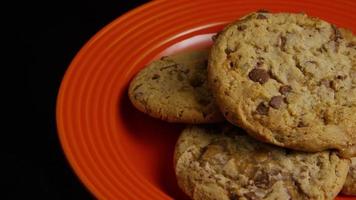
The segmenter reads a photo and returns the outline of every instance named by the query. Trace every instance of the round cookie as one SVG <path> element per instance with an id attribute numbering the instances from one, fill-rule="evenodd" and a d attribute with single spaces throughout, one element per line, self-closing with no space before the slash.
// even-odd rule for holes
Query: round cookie
<path id="1" fill-rule="evenodd" d="M 348 175 L 346 181 L 342 190 L 342 193 L 348 195 L 356 195 L 356 157 L 352 157 L 354 158 L 351 158 L 351 164 Z"/>
<path id="2" fill-rule="evenodd" d="M 153 117 L 161 119 L 170 122 L 193 123 L 209 123 L 222 121 L 224 119 L 214 101 L 211 93 L 208 88 L 207 77 L 207 64 L 208 50 L 201 50 L 160 58 L 162 59 L 154 61 L 145 68 L 139 72 L 131 82 L 129 88 L 129 97 L 134 106 L 141 111 L 148 114 Z"/>
<path id="3" fill-rule="evenodd" d="M 182 190 L 194 200 L 245 200 L 249 199 L 270 200 L 286 200 L 290 199 L 297 200 L 317 199 L 322 200 L 333 200 L 342 188 L 345 181 L 349 167 L 349 160 L 345 159 L 339 158 L 335 152 L 327 151 L 312 153 L 300 152 L 283 148 L 260 142 L 247 135 L 241 130 L 234 128 L 227 128 L 205 127 L 192 126 L 185 129 L 178 140 L 176 146 L 174 162 L 178 183 Z"/>
<path id="4" fill-rule="evenodd" d="M 339 29 L 335 26 L 319 19 L 300 14 L 276 13 L 260 13 L 251 14 L 229 25 L 218 36 L 212 48 L 209 60 L 208 75 L 209 82 L 217 103 L 225 117 L 232 123 L 246 129 L 249 134 L 260 140 L 281 146 L 304 151 L 314 152 L 329 149 L 337 149 L 341 155 L 348 158 L 356 155 L 356 38 L 351 32 Z"/>

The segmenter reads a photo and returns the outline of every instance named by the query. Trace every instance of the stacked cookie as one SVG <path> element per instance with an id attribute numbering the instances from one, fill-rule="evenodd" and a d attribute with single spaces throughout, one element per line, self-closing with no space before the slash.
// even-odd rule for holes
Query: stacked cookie
<path id="1" fill-rule="evenodd" d="M 191 124 L 220 122 L 224 119 L 213 99 L 213 96 L 209 89 L 207 79 L 207 64 L 208 50 L 200 50 L 202 51 L 191 52 L 165 57 L 153 62 L 142 70 L 136 76 L 131 82 L 129 88 L 129 97 L 134 106 L 139 110 L 150 115 L 150 116 L 170 122 L 187 123 Z"/>
<path id="2" fill-rule="evenodd" d="M 223 199 L 333 199 L 341 190 L 345 194 L 356 194 L 355 158 L 356 154 L 356 38 L 351 32 L 337 27 L 319 19 L 300 14 L 256 12 L 248 15 L 229 25 L 216 36 L 214 44 L 210 51 L 202 51 L 167 57 L 152 63 L 138 74 L 130 84 L 129 97 L 136 108 L 154 117 L 171 122 L 177 122 L 193 124 L 222 123 L 213 125 L 190 126 L 185 129 L 177 142 L 175 156 L 175 168 L 179 186 L 194 200 Z M 224 123 L 224 119 L 231 123 Z"/>

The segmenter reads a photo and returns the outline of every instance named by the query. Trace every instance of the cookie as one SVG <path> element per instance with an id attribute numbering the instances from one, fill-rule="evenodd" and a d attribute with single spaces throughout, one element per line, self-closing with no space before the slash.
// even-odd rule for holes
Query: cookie
<path id="1" fill-rule="evenodd" d="M 256 12 L 249 15 L 229 25 L 218 35 L 212 48 L 209 60 L 208 75 L 209 82 L 217 103 L 225 117 L 232 123 L 245 129 L 251 135 L 260 140 L 281 146 L 304 151 L 315 152 L 327 149 L 337 149 L 341 155 L 348 158 L 356 155 L 356 38 L 351 32 L 339 29 L 335 26 L 317 18 L 309 17 L 305 14 L 271 13 Z"/>
<path id="2" fill-rule="evenodd" d="M 260 142 L 250 137 L 241 130 L 234 128 L 222 128 L 198 126 L 193 126 L 185 129 L 178 140 L 175 151 L 175 168 L 178 184 L 185 193 L 195 200 L 272 200 L 309 200 L 307 199 L 332 200 L 342 188 L 346 178 L 349 167 L 349 160 L 345 159 L 339 158 L 336 152 L 328 151 L 313 153 L 309 153 L 291 150 Z"/>
<path id="3" fill-rule="evenodd" d="M 208 88 L 207 77 L 207 64 L 208 50 L 200 50 L 172 56 L 164 57 L 159 60 L 154 61 L 137 74 L 130 84 L 129 89 L 129 97 L 134 106 L 139 110 L 153 117 L 161 119 L 169 122 L 192 123 L 209 123 L 222 121 L 224 119 L 214 101 L 211 93 Z"/>
<path id="4" fill-rule="evenodd" d="M 346 181 L 342 190 L 342 193 L 348 195 L 356 195 L 356 157 L 352 157 L 354 158 L 351 158 L 351 164 L 348 175 Z"/>

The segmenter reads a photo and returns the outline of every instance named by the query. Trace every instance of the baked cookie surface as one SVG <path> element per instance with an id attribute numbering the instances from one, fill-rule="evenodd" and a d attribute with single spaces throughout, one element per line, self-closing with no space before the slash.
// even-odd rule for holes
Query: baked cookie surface
<path id="1" fill-rule="evenodd" d="M 351 163 L 348 175 L 344 186 L 342 190 L 343 195 L 344 194 L 351 195 L 356 195 L 356 157 L 352 157 L 354 158 L 351 158 Z"/>
<path id="2" fill-rule="evenodd" d="M 164 57 L 159 60 L 154 61 L 145 68 L 139 72 L 131 82 L 129 88 L 129 97 L 134 106 L 141 111 L 153 117 L 171 122 L 192 123 L 210 123 L 224 120 L 214 101 L 207 84 L 207 64 L 208 50 L 200 50 L 172 56 Z"/>
<path id="3" fill-rule="evenodd" d="M 228 200 L 271 199 L 275 200 L 320 199 L 334 199 L 341 189 L 345 181 L 349 167 L 349 160 L 345 159 L 339 158 L 335 152 L 327 151 L 315 153 L 308 153 L 297 151 L 289 150 L 272 145 L 260 142 L 252 138 L 239 129 L 233 128 L 222 128 L 198 126 L 192 126 L 185 129 L 178 140 L 175 152 L 175 171 L 179 185 L 185 193 L 195 200 Z"/>
<path id="4" fill-rule="evenodd" d="M 337 149 L 341 155 L 348 158 L 356 155 L 356 40 L 354 35 L 349 31 L 341 29 L 322 20 L 308 16 L 304 14 L 273 13 L 253 13 L 227 26 L 218 36 L 212 48 L 209 60 L 208 77 L 211 88 L 217 103 L 225 117 L 232 123 L 246 129 L 249 134 L 260 140 L 281 146 L 299 150 L 314 152 L 329 149 Z"/>

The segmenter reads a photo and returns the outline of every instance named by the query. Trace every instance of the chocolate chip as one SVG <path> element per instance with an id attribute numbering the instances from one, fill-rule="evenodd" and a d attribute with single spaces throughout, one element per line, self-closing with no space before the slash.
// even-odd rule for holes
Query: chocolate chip
<path id="1" fill-rule="evenodd" d="M 260 14 L 258 14 L 256 18 L 259 19 L 266 19 L 268 18 L 264 15 Z"/>
<path id="2" fill-rule="evenodd" d="M 155 80 L 160 78 L 160 75 L 158 74 L 154 74 L 152 78 L 152 80 Z"/>
<path id="3" fill-rule="evenodd" d="M 249 74 L 250 75 L 248 75 L 251 80 L 255 82 L 260 82 L 258 83 L 263 84 L 265 83 L 269 80 L 270 76 L 268 72 L 267 71 L 263 69 L 258 69 L 256 68 L 252 70 Z"/>
<path id="4" fill-rule="evenodd" d="M 269 103 L 270 106 L 276 109 L 280 108 L 280 107 L 282 104 L 284 99 L 283 96 L 276 96 L 272 97 Z"/>
<path id="5" fill-rule="evenodd" d="M 256 109 L 257 113 L 261 115 L 267 115 L 269 110 L 269 108 L 270 107 L 266 106 L 263 102 L 259 104 Z"/>
<path id="6" fill-rule="evenodd" d="M 279 90 L 279 92 L 283 95 L 287 95 L 290 91 L 291 93 L 292 87 L 288 85 L 283 85 L 285 86 L 281 86 Z"/>
<path id="7" fill-rule="evenodd" d="M 244 25 L 240 25 L 237 27 L 238 31 L 244 31 L 247 27 L 247 26 L 243 24 Z"/>

